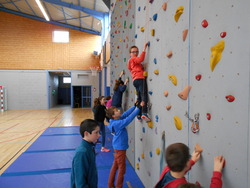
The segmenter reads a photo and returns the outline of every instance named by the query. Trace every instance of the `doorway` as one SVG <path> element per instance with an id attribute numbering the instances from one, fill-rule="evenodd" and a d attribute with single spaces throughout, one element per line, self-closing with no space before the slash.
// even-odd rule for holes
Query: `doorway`
<path id="1" fill-rule="evenodd" d="M 72 108 L 91 108 L 92 106 L 91 104 L 92 94 L 91 90 L 92 86 L 72 86 L 73 96 Z"/>

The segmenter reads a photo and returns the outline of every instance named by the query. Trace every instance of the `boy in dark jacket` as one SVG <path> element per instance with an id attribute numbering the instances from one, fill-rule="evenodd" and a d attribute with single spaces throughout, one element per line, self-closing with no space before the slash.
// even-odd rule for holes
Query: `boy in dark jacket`
<path id="1" fill-rule="evenodd" d="M 86 187 L 97 188 L 98 182 L 98 177 L 96 165 L 96 158 L 95 149 L 94 151 L 95 144 L 100 136 L 100 129 L 97 121 L 91 119 L 87 119 L 82 122 L 81 121 L 80 129 L 80 133 L 82 137 L 82 141 L 81 143 L 77 148 L 72 162 L 71 179 L 71 188 L 80 188 Z"/>

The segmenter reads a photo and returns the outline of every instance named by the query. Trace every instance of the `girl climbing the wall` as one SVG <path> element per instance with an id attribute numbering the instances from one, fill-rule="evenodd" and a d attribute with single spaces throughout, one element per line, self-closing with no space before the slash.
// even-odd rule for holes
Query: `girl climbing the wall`
<path id="1" fill-rule="evenodd" d="M 139 52 L 139 50 L 137 46 L 134 46 L 130 47 L 129 51 L 130 55 L 130 58 L 128 62 L 128 68 L 131 73 L 132 78 L 133 80 L 133 84 L 136 89 L 137 95 L 137 101 L 140 105 L 141 101 L 143 105 L 142 104 L 141 114 L 138 115 L 137 118 L 140 122 L 141 120 L 141 118 L 147 121 L 147 122 L 151 121 L 151 120 L 148 115 L 148 105 L 147 107 L 148 99 L 148 91 L 146 79 L 144 75 L 144 68 L 142 64 L 142 63 L 144 60 L 146 54 L 146 50 L 148 46 L 148 43 L 146 43 L 142 52 L 140 55 L 141 56 L 138 56 Z"/>
<path id="2" fill-rule="evenodd" d="M 124 71 L 121 71 L 120 76 L 119 74 L 119 79 L 117 80 L 116 81 L 114 88 L 113 87 L 114 93 L 112 99 L 112 106 L 114 106 L 118 108 L 122 111 L 123 111 L 122 108 L 122 98 L 123 94 L 125 91 L 127 87 L 128 79 L 124 80 L 126 81 L 124 83 L 123 80 L 121 78 L 124 73 Z"/>
<path id="3" fill-rule="evenodd" d="M 102 137 L 102 145 L 101 152 L 108 152 L 111 150 L 106 148 L 105 147 L 105 140 L 106 134 L 104 121 L 106 117 L 106 105 L 105 107 L 106 102 L 106 98 L 104 96 L 100 96 L 100 97 L 95 99 L 94 102 L 94 106 L 92 112 L 93 110 L 94 116 L 94 121 L 95 119 L 98 123 L 99 124 Z"/>

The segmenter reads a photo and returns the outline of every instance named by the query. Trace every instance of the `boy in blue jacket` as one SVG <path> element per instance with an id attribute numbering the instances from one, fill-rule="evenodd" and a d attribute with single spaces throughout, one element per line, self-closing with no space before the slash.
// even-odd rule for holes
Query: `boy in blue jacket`
<path id="1" fill-rule="evenodd" d="M 82 137 L 82 141 L 81 143 L 77 148 L 72 162 L 71 179 L 71 188 L 97 188 L 98 182 L 98 177 L 96 165 L 96 156 L 94 146 L 95 148 L 95 144 L 100 136 L 100 129 L 97 121 L 91 119 L 87 119 L 80 123 L 80 133 Z"/>
<path id="2" fill-rule="evenodd" d="M 111 188 L 115 187 L 118 188 L 122 188 L 124 179 L 124 175 L 126 171 L 126 151 L 129 147 L 128 142 L 128 135 L 126 127 L 133 121 L 135 117 L 139 114 L 140 110 L 138 107 L 134 106 L 129 109 L 122 114 L 120 110 L 116 107 L 111 107 L 107 110 L 106 114 L 110 119 L 110 123 L 108 126 L 109 130 L 112 132 L 113 136 L 113 140 L 112 142 L 115 154 L 114 155 L 114 159 L 112 167 L 110 173 L 108 183 L 108 187 Z M 114 185 L 116 173 L 117 170 L 119 170 L 118 175 L 116 182 L 116 186 Z"/>

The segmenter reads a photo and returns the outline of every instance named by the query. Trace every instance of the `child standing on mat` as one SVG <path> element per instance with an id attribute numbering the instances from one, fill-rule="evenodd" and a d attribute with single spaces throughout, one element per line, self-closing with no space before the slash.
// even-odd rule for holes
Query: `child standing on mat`
<path id="1" fill-rule="evenodd" d="M 83 121 L 82 121 L 80 125 L 80 133 L 82 137 L 82 141 L 81 143 L 77 148 L 74 157 L 73 156 L 71 175 L 71 188 L 86 187 L 97 188 L 98 182 L 98 175 L 96 165 L 96 158 L 95 149 L 94 151 L 95 144 L 100 136 L 100 129 L 97 121 L 91 119 L 87 119 Z"/>
<path id="2" fill-rule="evenodd" d="M 110 173 L 108 183 L 108 187 L 111 188 L 115 187 L 118 188 L 122 188 L 124 179 L 124 175 L 126 171 L 126 151 L 129 147 L 128 142 L 128 135 L 126 127 L 130 124 L 140 111 L 139 107 L 134 106 L 129 109 L 122 114 L 120 110 L 116 107 L 110 107 L 107 111 L 107 115 L 110 119 L 110 123 L 108 126 L 109 129 L 113 135 L 113 140 L 112 142 L 114 150 L 114 159 L 112 167 L 110 171 Z M 116 180 L 116 186 L 114 185 L 116 173 L 118 170 L 118 176 Z"/>
<path id="3" fill-rule="evenodd" d="M 124 71 L 121 71 L 120 76 L 119 74 L 119 78 L 116 82 L 114 88 L 113 87 L 114 93 L 112 99 L 112 106 L 114 106 L 122 110 L 122 98 L 123 94 L 125 91 L 127 87 L 128 79 L 125 80 L 125 82 L 123 82 L 122 78 L 121 78 L 124 73 Z"/>
<path id="4" fill-rule="evenodd" d="M 108 152 L 111 150 L 106 148 L 105 147 L 105 141 L 106 133 L 104 121 L 106 117 L 106 108 L 105 103 L 106 105 L 106 100 L 104 96 L 100 96 L 100 97 L 95 99 L 94 102 L 93 112 L 94 114 L 94 121 L 95 119 L 98 123 L 100 127 L 102 138 L 102 145 L 101 152 Z"/>
<path id="5" fill-rule="evenodd" d="M 130 52 L 130 58 L 128 62 L 128 68 L 131 73 L 132 78 L 133 80 L 133 84 L 136 89 L 137 95 L 137 102 L 139 103 L 143 102 L 144 104 L 142 108 L 141 114 L 136 118 L 140 121 L 141 121 L 141 118 L 146 120 L 147 122 L 151 120 L 148 115 L 148 110 L 147 106 L 148 100 L 148 91 L 146 79 L 144 75 L 144 68 L 142 64 L 142 63 L 144 60 L 146 53 L 146 49 L 148 45 L 148 43 L 146 43 L 142 52 L 140 55 L 141 56 L 138 56 L 139 52 L 139 50 L 137 46 L 134 46 L 130 47 L 129 54 Z"/>

